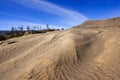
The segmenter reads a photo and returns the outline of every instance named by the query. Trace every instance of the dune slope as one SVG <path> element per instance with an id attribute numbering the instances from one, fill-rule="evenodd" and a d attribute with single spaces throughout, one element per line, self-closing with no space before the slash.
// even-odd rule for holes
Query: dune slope
<path id="1" fill-rule="evenodd" d="M 56 32 L 42 34 L 38 34 L 30 35 L 12 39 L 6 41 L 0 42 L 0 80 L 120 80 L 120 34 L 119 29 L 72 29 L 64 31 Z"/>
<path id="2" fill-rule="evenodd" d="M 89 20 L 84 22 L 83 24 L 76 26 L 76 28 L 82 28 L 80 27 L 85 28 L 111 28 L 109 27 L 114 28 L 120 28 L 120 17 L 115 17 L 117 18 L 113 18 L 102 20 Z"/>

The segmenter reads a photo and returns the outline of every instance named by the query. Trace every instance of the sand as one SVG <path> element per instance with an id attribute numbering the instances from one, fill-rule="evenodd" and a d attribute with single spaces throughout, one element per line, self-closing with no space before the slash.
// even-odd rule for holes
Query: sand
<path id="1" fill-rule="evenodd" d="M 27 35 L 20 37 L 0 42 L 0 80 L 120 80 L 120 29 L 105 28 L 89 29 L 84 29 L 76 28 L 74 29 L 68 29 L 70 30 L 52 32 L 41 34 L 35 34 Z"/>
<path id="2" fill-rule="evenodd" d="M 113 18 L 101 20 L 89 20 L 84 22 L 84 23 L 75 27 L 80 28 L 82 28 L 80 27 L 85 28 L 111 28 L 109 27 L 114 28 L 120 28 L 120 17 L 115 17 L 117 18 Z"/>

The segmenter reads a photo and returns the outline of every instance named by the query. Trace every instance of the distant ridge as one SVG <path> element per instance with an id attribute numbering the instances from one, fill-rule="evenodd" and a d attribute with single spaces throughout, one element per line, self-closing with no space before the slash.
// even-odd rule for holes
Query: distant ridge
<path id="1" fill-rule="evenodd" d="M 0 30 L 0 34 L 10 33 L 9 32 L 11 31 L 5 30 Z"/>
<path id="2" fill-rule="evenodd" d="M 108 28 L 108 27 L 112 28 L 116 28 L 120 27 L 120 17 L 115 17 L 117 18 L 112 18 L 104 20 L 90 20 L 86 21 L 82 24 L 77 26 L 74 27 L 76 28 Z"/>

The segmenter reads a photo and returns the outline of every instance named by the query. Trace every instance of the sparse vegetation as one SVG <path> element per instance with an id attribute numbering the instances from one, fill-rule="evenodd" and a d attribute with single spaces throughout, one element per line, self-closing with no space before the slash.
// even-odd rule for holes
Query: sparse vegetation
<path id="1" fill-rule="evenodd" d="M 0 41 L 8 39 L 8 36 L 4 34 L 0 34 Z"/>
<path id="2" fill-rule="evenodd" d="M 51 29 L 48 24 L 46 25 L 46 29 L 41 29 L 41 26 L 33 26 L 33 28 L 32 28 L 29 26 L 26 27 L 26 29 L 25 31 L 23 26 L 24 25 L 22 25 L 18 27 L 13 27 L 12 25 L 11 30 L 11 31 L 7 33 L 1 34 L 0 35 L 0 41 L 5 40 L 16 37 L 18 37 L 28 34 L 26 35 L 30 34 L 34 34 L 43 33 L 54 31 L 59 31 L 60 29 L 53 29 L 55 28 Z M 60 30 L 64 30 L 64 28 L 63 28 Z"/>

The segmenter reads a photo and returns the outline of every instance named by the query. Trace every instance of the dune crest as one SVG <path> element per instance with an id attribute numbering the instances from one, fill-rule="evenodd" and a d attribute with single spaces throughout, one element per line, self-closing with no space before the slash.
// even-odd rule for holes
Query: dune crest
<path id="1" fill-rule="evenodd" d="M 102 20 L 90 20 L 86 21 L 82 24 L 75 27 L 76 28 L 120 28 L 120 17 L 115 17 L 117 18 L 113 18 Z"/>

